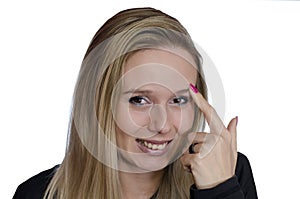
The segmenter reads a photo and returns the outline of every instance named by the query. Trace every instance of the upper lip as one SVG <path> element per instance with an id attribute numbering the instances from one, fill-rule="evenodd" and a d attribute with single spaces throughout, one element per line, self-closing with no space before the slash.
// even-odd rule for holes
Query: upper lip
<path id="1" fill-rule="evenodd" d="M 135 140 L 140 141 L 145 141 L 149 143 L 156 144 L 163 144 L 167 142 L 168 143 L 172 141 L 172 139 L 170 140 L 152 140 L 140 139 L 138 138 Z"/>

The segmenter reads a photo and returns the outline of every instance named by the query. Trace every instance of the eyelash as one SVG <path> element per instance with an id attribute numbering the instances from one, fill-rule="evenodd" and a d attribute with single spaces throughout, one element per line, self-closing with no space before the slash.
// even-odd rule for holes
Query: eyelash
<path id="1" fill-rule="evenodd" d="M 133 96 L 135 97 L 131 97 L 129 100 L 129 104 L 130 103 L 137 106 L 145 106 L 146 104 L 147 103 L 147 104 L 151 104 L 151 103 L 147 98 L 140 96 Z M 136 102 L 136 100 L 143 100 L 147 102 L 142 104 L 141 102 Z"/>
<path id="2" fill-rule="evenodd" d="M 152 103 L 148 98 L 141 96 L 134 96 L 129 99 L 129 103 L 130 103 L 136 106 L 140 106 L 151 105 Z M 179 106 L 181 106 L 187 104 L 189 101 L 188 97 L 184 96 L 179 96 L 181 97 L 176 97 L 171 100 L 171 104 L 175 104 Z M 174 103 L 174 100 L 179 100 L 184 102 Z M 140 101 L 142 100 L 146 101 L 143 103 Z M 136 101 L 139 100 L 139 102 Z"/>
<path id="3" fill-rule="evenodd" d="M 177 104 L 175 105 L 181 106 L 187 104 L 189 101 L 188 97 L 184 96 L 179 96 L 181 97 L 176 97 L 172 99 L 172 101 L 176 100 L 180 100 L 184 102 L 175 103 L 171 103 L 173 104 Z"/>

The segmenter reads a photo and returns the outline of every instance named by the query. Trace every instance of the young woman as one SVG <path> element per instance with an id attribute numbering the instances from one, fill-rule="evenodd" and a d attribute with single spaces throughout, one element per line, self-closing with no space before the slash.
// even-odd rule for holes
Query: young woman
<path id="1" fill-rule="evenodd" d="M 236 129 L 238 118 L 233 118 L 226 128 L 214 109 L 207 101 L 207 90 L 202 68 L 202 59 L 185 28 L 174 18 L 160 11 L 150 8 L 137 8 L 122 11 L 111 18 L 100 28 L 90 43 L 82 64 L 74 94 L 67 150 L 62 163 L 29 179 L 18 187 L 13 198 L 48 199 L 66 199 L 85 198 L 92 199 L 163 198 L 226 198 L 230 199 L 257 198 L 255 186 L 249 162 L 245 156 L 237 152 L 236 143 Z M 205 119 L 210 127 L 210 133 L 203 132 Z"/>

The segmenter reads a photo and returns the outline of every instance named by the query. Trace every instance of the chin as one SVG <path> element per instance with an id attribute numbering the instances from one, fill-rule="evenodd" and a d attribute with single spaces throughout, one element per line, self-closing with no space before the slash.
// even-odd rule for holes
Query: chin
<path id="1" fill-rule="evenodd" d="M 157 156 L 150 155 L 146 153 L 135 153 L 127 152 L 123 150 L 119 150 L 118 159 L 118 170 L 125 172 L 134 173 L 143 173 L 156 171 L 164 169 L 164 168 L 170 164 L 170 159 L 166 152 L 166 154 L 165 155 Z"/>

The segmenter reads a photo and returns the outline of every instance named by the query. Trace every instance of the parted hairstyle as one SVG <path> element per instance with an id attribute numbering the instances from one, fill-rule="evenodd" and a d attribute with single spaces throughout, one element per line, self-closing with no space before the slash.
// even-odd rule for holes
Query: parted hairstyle
<path id="1" fill-rule="evenodd" d="M 113 97 L 113 89 L 122 75 L 126 61 L 132 54 L 140 50 L 155 48 L 180 48 L 188 52 L 196 63 L 198 72 L 196 85 L 203 96 L 207 99 L 207 89 L 202 70 L 202 59 L 186 29 L 182 26 L 178 20 L 158 10 L 151 8 L 135 8 L 121 11 L 107 21 L 97 32 L 89 45 L 81 66 L 73 96 L 72 110 L 70 118 L 68 140 L 64 160 L 56 171 L 48 186 L 43 199 L 47 199 L 121 199 L 120 184 L 117 166 L 117 152 L 110 143 L 116 144 L 116 134 L 111 102 Z M 179 160 L 176 160 L 164 168 L 164 173 L 155 198 L 189 198 L 189 189 L 193 181 L 191 174 L 184 171 Z M 204 126 L 204 119 L 202 114 L 195 109 L 195 115 L 192 130 L 197 131 Z"/>

